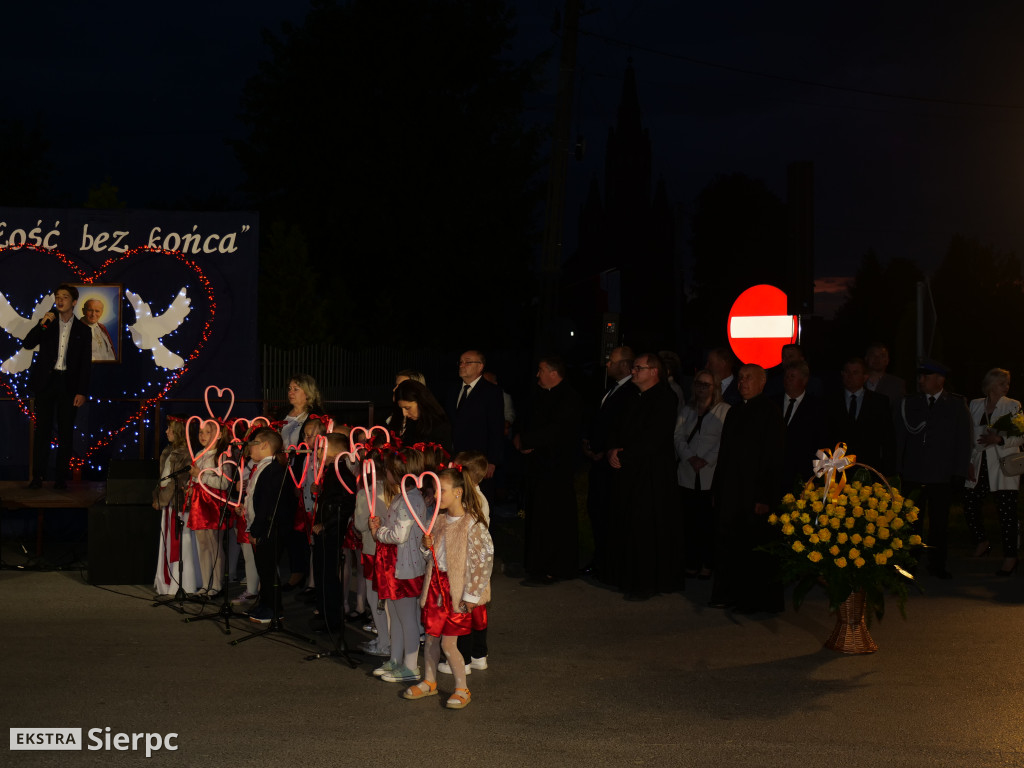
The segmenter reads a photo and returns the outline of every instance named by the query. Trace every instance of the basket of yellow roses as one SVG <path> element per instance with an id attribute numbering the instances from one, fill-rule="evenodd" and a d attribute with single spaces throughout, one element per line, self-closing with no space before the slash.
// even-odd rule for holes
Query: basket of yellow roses
<path id="1" fill-rule="evenodd" d="M 921 545 L 921 538 L 911 530 L 919 512 L 912 500 L 903 497 L 878 471 L 866 465 L 856 465 L 856 457 L 846 454 L 846 445 L 841 443 L 832 451 L 820 449 L 814 463 L 815 475 L 798 494 L 785 494 L 778 513 L 770 515 L 767 522 L 778 527 L 782 539 L 772 548 L 779 557 L 784 579 L 796 582 L 792 596 L 797 609 L 812 588 L 821 583 L 828 596 L 830 609 L 837 611 L 837 626 L 825 646 L 847 653 L 867 653 L 878 650 L 864 623 L 865 614 L 883 619 L 887 592 L 895 596 L 904 618 L 908 584 L 914 579 L 910 571 L 916 564 L 910 549 Z M 846 471 L 856 466 L 858 478 L 847 484 Z"/>

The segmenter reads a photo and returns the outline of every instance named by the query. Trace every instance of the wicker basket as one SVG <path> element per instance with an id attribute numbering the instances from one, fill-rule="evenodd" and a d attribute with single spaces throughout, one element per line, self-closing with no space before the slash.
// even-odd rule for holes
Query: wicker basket
<path id="1" fill-rule="evenodd" d="M 865 616 L 866 597 L 864 591 L 860 590 L 849 595 L 839 606 L 837 612 L 836 624 L 832 633 L 824 645 L 829 649 L 848 654 L 863 654 L 876 652 L 879 648 L 871 636 L 866 625 Z"/>

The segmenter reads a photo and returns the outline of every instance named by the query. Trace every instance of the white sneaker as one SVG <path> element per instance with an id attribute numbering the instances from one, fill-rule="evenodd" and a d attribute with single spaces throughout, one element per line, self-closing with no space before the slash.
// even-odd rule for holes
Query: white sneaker
<path id="1" fill-rule="evenodd" d="M 447 661 L 439 661 L 437 669 L 439 673 L 448 674 L 453 674 L 451 667 Z M 467 665 L 466 668 L 466 673 L 467 675 L 471 674 L 472 670 L 471 666 Z"/>
<path id="2" fill-rule="evenodd" d="M 479 658 L 471 657 L 471 661 L 468 667 L 477 670 L 486 670 L 488 667 L 487 656 Z"/>
<path id="3" fill-rule="evenodd" d="M 244 603 L 252 601 L 256 599 L 257 595 L 246 591 L 241 594 L 235 598 L 231 600 L 231 605 L 240 605 Z"/>

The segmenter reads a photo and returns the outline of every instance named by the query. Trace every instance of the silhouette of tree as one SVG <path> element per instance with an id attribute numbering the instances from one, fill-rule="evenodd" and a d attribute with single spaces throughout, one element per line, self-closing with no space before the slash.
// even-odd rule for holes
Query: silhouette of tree
<path id="1" fill-rule="evenodd" d="M 319 0 L 301 27 L 286 27 L 280 36 L 265 34 L 271 57 L 245 88 L 242 115 L 250 133 L 234 147 L 248 180 L 247 189 L 264 213 L 297 226 L 308 238 L 311 266 L 324 288 L 346 283 L 361 305 L 349 323 L 333 325 L 337 341 L 348 341 L 367 336 L 382 341 L 417 344 L 429 336 L 459 331 L 456 324 L 438 322 L 441 312 L 474 319 L 491 338 L 499 337 L 509 318 L 526 305 L 535 235 L 539 133 L 525 129 L 520 119 L 524 94 L 535 85 L 531 68 L 502 58 L 514 34 L 510 13 L 501 0 L 356 0 L 342 4 Z"/>

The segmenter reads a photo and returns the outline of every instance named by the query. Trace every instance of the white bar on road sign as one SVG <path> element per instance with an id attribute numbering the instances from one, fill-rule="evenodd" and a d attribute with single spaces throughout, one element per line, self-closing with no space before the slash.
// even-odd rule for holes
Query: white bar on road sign
<path id="1" fill-rule="evenodd" d="M 791 315 L 781 316 L 735 316 L 730 319 L 730 336 L 735 339 L 746 338 L 792 338 L 794 331 L 794 321 Z"/>

